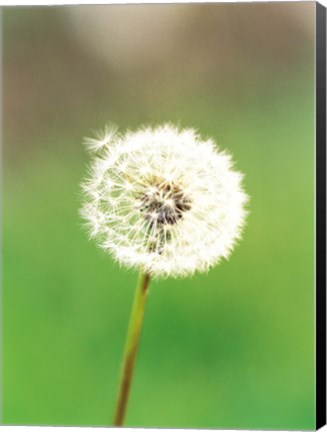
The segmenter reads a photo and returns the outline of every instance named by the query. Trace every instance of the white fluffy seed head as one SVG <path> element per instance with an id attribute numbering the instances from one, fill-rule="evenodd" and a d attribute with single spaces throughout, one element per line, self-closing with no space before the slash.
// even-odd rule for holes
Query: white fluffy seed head
<path id="1" fill-rule="evenodd" d="M 240 238 L 246 215 L 245 205 L 248 199 L 242 188 L 242 174 L 234 170 L 230 155 L 223 151 L 218 151 L 214 142 L 210 139 L 204 140 L 192 129 L 180 129 L 168 124 L 153 128 L 145 128 L 122 135 L 116 134 L 116 129 L 109 128 L 95 139 L 88 139 L 86 143 L 89 149 L 95 153 L 91 166 L 89 179 L 84 182 L 85 201 L 81 213 L 87 224 L 91 237 L 95 238 L 103 249 L 112 253 L 119 262 L 129 267 L 141 269 L 155 276 L 168 276 L 177 277 L 190 275 L 197 271 L 206 271 L 222 259 L 228 257 L 236 242 Z"/>

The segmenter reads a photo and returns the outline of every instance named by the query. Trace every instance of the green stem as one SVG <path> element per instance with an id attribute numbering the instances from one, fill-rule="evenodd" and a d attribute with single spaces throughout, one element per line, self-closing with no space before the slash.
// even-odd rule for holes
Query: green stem
<path id="1" fill-rule="evenodd" d="M 150 275 L 141 271 L 136 289 L 131 315 L 125 348 L 122 364 L 122 372 L 119 387 L 118 397 L 113 426 L 122 426 L 124 421 L 133 375 L 141 334 L 144 316 L 145 307 L 149 289 L 150 279 Z"/>

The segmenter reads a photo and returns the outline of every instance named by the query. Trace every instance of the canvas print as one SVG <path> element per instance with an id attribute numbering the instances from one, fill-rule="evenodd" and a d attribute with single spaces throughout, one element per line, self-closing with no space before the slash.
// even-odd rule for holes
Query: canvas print
<path id="1" fill-rule="evenodd" d="M 323 227 L 317 223 L 317 112 L 316 85 L 318 63 L 317 48 L 317 4 L 313 2 L 160 4 L 7 8 L 2 10 L 3 36 L 3 348 L 2 425 L 96 426 L 222 429 L 264 429 L 313 430 L 323 422 L 324 410 L 316 417 L 325 385 L 317 385 L 317 347 L 317 298 L 324 299 L 324 272 L 316 264 L 317 256 L 323 257 L 324 246 L 316 250 L 316 235 Z M 321 192 L 320 217 L 325 215 L 325 190 Z M 325 163 L 319 165 L 320 180 L 325 174 Z"/>

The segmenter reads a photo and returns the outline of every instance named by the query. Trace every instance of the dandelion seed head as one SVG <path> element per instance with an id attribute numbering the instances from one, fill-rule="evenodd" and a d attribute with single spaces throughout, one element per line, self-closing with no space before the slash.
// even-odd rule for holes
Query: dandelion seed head
<path id="1" fill-rule="evenodd" d="M 247 212 L 245 208 L 248 198 L 242 187 L 243 175 L 234 169 L 231 156 L 223 151 L 219 151 L 212 139 L 204 140 L 192 129 L 180 129 L 168 124 L 153 128 L 146 128 L 120 135 L 116 134 L 116 129 L 108 129 L 96 139 L 88 139 L 87 146 L 94 154 L 89 177 L 82 185 L 86 200 L 80 213 L 86 222 L 91 237 L 96 239 L 99 245 L 114 256 L 119 262 L 129 267 L 141 269 L 150 273 L 154 276 L 167 276 L 178 277 L 190 275 L 197 271 L 202 272 L 219 263 L 222 258 L 228 258 L 236 243 L 241 236 Z"/>

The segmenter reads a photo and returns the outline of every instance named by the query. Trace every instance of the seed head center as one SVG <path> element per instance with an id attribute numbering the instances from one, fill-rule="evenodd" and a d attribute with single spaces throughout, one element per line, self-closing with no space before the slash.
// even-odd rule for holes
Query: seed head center
<path id="1" fill-rule="evenodd" d="M 182 187 L 171 181 L 161 181 L 158 179 L 152 179 L 149 185 L 142 194 L 140 198 L 140 211 L 145 215 L 143 216 L 153 224 L 164 225 L 175 225 L 182 217 L 185 212 L 191 209 L 191 200 L 184 191 Z"/>

